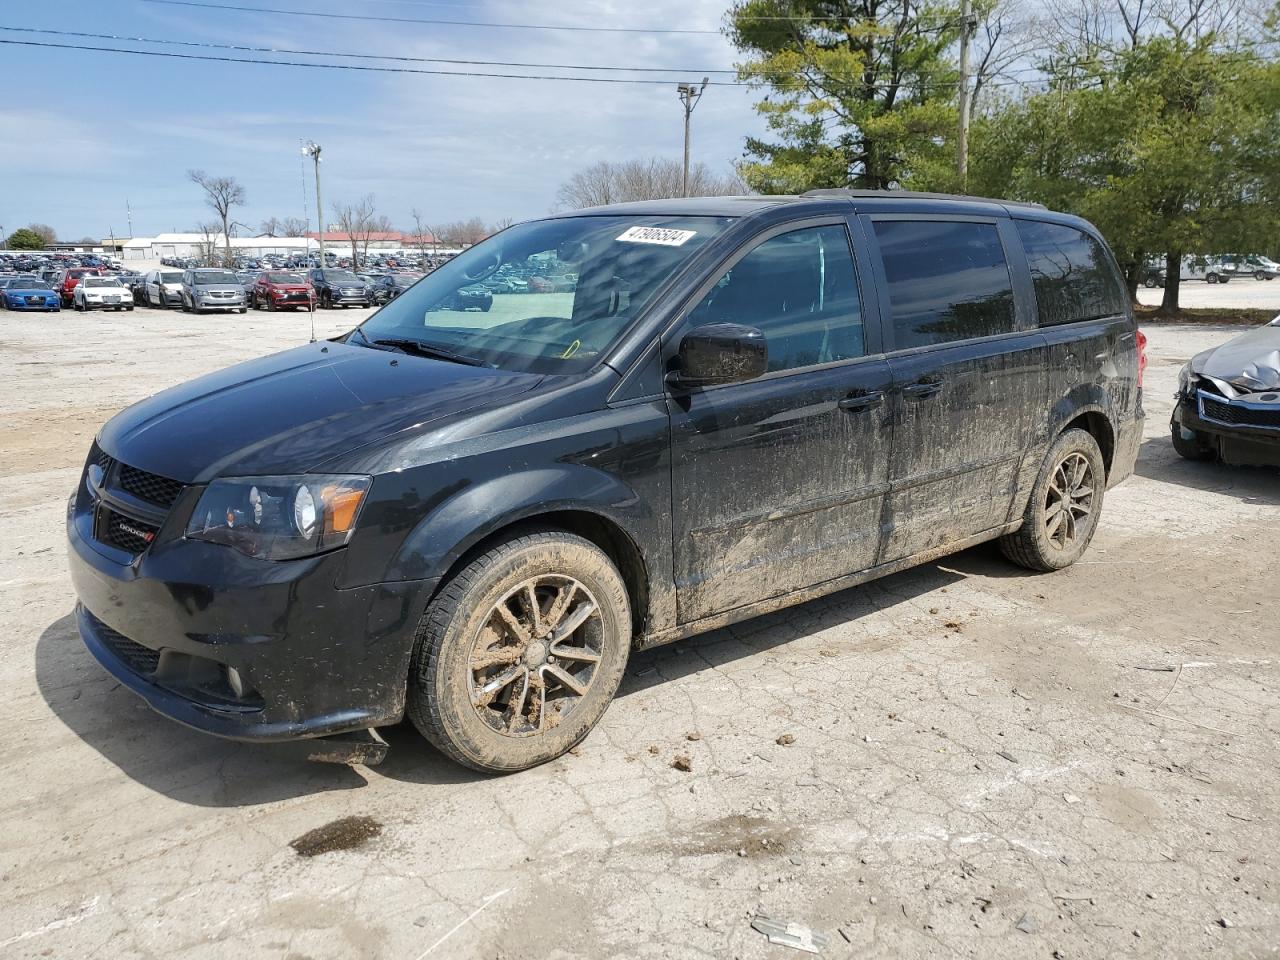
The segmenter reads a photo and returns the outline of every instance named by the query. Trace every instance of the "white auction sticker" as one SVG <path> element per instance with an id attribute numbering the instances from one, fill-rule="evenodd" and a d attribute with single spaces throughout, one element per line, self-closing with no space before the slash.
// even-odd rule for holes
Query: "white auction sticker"
<path id="1" fill-rule="evenodd" d="M 636 226 L 629 228 L 621 235 L 616 238 L 617 241 L 626 242 L 655 244 L 670 246 L 681 246 L 697 233 L 694 231 L 665 228 Z"/>

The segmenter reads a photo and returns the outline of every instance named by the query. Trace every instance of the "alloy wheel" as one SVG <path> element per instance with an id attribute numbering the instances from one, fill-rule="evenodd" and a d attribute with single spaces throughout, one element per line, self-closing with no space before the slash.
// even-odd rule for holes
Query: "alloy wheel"
<path id="1" fill-rule="evenodd" d="M 1085 534 L 1092 517 L 1095 488 L 1095 481 L 1090 461 L 1083 453 L 1074 452 L 1067 455 L 1056 467 L 1048 487 L 1043 513 L 1043 520 L 1046 538 L 1055 549 L 1066 550 L 1074 544 L 1078 537 Z"/>
<path id="2" fill-rule="evenodd" d="M 490 610 L 479 630 L 469 660 L 470 699 L 477 714 L 491 729 L 508 736 L 527 737 L 552 729 L 569 716 L 588 693 L 603 655 L 604 626 L 597 600 L 583 584 L 570 576 L 545 573 L 524 582 L 506 593 Z"/>

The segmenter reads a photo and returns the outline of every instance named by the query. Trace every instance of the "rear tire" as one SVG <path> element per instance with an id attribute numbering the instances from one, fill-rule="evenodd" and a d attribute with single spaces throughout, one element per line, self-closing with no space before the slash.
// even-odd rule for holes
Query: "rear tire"
<path id="1" fill-rule="evenodd" d="M 1064 432 L 1049 449 L 1032 490 L 1020 529 L 999 540 L 1003 554 L 1013 562 L 1029 569 L 1045 572 L 1061 569 L 1077 561 L 1086 550 L 1096 530 L 1105 494 L 1105 466 L 1099 446 L 1092 435 L 1082 429 L 1074 428 Z"/>
<path id="2" fill-rule="evenodd" d="M 611 701 L 625 669 L 631 643 L 631 613 L 624 583 L 610 559 L 591 542 L 563 531 L 547 530 L 516 535 L 489 548 L 448 581 L 427 609 L 418 628 L 408 682 L 407 714 L 419 731 L 446 756 L 474 770 L 504 773 L 527 769 L 560 756 L 588 735 Z"/>

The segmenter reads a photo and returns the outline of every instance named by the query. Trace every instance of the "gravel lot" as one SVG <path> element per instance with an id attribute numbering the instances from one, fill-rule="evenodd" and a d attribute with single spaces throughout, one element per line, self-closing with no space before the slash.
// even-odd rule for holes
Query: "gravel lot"
<path id="1" fill-rule="evenodd" d="M 1146 439 L 1136 477 L 1108 495 L 1100 531 L 1084 563 L 1048 577 L 1012 568 L 990 546 L 701 638 L 634 656 L 619 698 L 577 754 L 513 778 L 483 778 L 446 763 L 405 727 L 389 731 L 390 758 L 375 769 L 306 764 L 291 747 L 250 747 L 208 739 L 152 714 L 94 663 L 75 635 L 62 529 L 64 505 L 96 428 L 117 409 L 171 383 L 306 339 L 307 315 L 188 316 L 140 309 L 129 315 L 0 316 L 0 559 L 0 662 L 4 836 L 0 841 L 0 956 L 13 957 L 488 958 L 799 957 L 749 927 L 759 914 L 810 926 L 828 937 L 824 957 L 1275 957 L 1280 939 L 1280 720 L 1274 544 L 1280 513 L 1277 473 L 1181 462 L 1172 452 L 1166 428 L 1178 365 L 1240 328 L 1150 326 Z M 370 819 L 339 831 L 354 847 L 303 858 L 290 842 L 348 816 Z M 348 328 L 363 310 L 317 314 L 320 336 Z M 1241 281 L 1214 292 L 1250 291 L 1280 302 L 1280 285 Z M 677 754 L 691 759 L 690 773 L 671 767 Z"/>

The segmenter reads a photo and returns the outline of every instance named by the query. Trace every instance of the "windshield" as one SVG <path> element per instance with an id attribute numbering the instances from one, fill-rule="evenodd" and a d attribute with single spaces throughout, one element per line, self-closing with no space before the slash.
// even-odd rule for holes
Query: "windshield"
<path id="1" fill-rule="evenodd" d="M 12 288 L 29 289 L 52 289 L 49 285 L 40 280 L 32 278 L 16 278 L 8 281 L 7 286 Z"/>
<path id="2" fill-rule="evenodd" d="M 325 280 L 329 282 L 339 282 L 362 283 L 361 279 L 350 272 L 341 270 L 325 269 L 322 273 Z"/>
<path id="3" fill-rule="evenodd" d="M 104 287 L 118 287 L 119 283 L 114 278 L 103 278 L 87 277 L 82 281 L 85 288 Z"/>
<path id="4" fill-rule="evenodd" d="M 267 281 L 271 283 L 292 284 L 300 284 L 305 283 L 303 279 L 296 275 L 285 273 L 268 273 L 266 276 Z"/>
<path id="5" fill-rule="evenodd" d="M 658 290 L 693 254 L 728 225 L 730 218 L 655 216 L 579 216 L 517 224 L 459 255 L 398 296 L 359 329 L 366 339 L 409 338 L 504 369 L 542 373 L 572 373 L 587 370 L 622 333 Z"/>
<path id="6" fill-rule="evenodd" d="M 212 271 L 196 273 L 193 275 L 195 285 L 234 284 L 238 284 L 239 281 L 235 274 L 229 271 Z"/>

